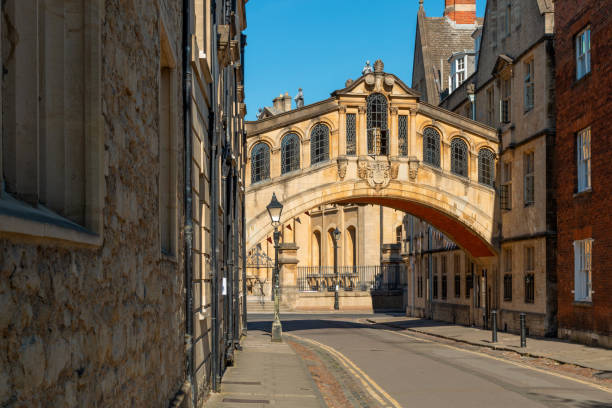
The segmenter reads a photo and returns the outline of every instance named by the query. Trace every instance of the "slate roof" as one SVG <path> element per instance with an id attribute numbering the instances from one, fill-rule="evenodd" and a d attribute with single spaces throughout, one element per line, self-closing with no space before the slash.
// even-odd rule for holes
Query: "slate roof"
<path id="1" fill-rule="evenodd" d="M 420 8 L 417 19 L 417 29 L 420 35 L 427 92 L 426 98 L 428 103 L 438 105 L 440 101 L 440 93 L 448 88 L 448 76 L 450 72 L 450 66 L 448 59 L 453 53 L 474 49 L 474 40 L 471 35 L 483 22 L 483 18 L 477 18 L 477 25 L 455 25 L 445 17 L 426 17 L 424 9 Z M 442 84 L 437 84 L 438 73 L 442 64 Z"/>

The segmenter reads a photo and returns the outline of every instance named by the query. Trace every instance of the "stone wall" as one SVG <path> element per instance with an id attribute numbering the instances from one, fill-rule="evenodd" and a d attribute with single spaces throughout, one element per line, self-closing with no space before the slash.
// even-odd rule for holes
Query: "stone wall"
<path id="1" fill-rule="evenodd" d="M 103 406 L 166 407 L 184 382 L 184 289 L 181 233 L 173 256 L 162 256 L 160 249 L 158 187 L 159 161 L 159 128 L 158 99 L 160 48 L 160 18 L 165 21 L 169 42 L 174 50 L 181 50 L 180 2 L 160 7 L 145 1 L 107 1 L 102 2 L 101 41 L 102 136 L 104 149 L 103 186 L 105 193 L 100 244 L 85 248 L 76 243 L 4 233 L 0 234 L 0 390 L 0 405 L 9 407 L 26 406 L 82 407 Z M 182 170 L 182 138 L 178 136 L 177 168 Z M 177 208 L 183 208 L 182 187 L 178 187 Z M 179 110 L 176 133 L 180 136 L 182 119 Z M 172 86 L 180 102 L 180 81 Z M 177 186 L 183 186 L 183 171 L 178 171 Z M 179 214 L 176 224 L 180 227 L 184 222 Z"/>

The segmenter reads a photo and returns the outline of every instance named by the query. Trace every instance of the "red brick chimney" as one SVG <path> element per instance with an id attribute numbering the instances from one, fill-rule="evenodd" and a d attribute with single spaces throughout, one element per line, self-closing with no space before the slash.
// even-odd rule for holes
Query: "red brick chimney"
<path id="1" fill-rule="evenodd" d="M 476 24 L 476 0 L 445 0 L 445 7 L 444 16 L 448 18 L 458 24 Z"/>

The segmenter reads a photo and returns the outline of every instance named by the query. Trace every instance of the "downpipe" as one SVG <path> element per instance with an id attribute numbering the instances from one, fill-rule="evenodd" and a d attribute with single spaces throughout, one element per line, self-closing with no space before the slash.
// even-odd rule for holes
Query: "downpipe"
<path id="1" fill-rule="evenodd" d="M 217 233 L 218 203 L 217 191 L 218 183 L 218 160 L 217 156 L 219 139 L 218 136 L 219 132 L 217 120 L 218 116 L 218 102 L 217 88 L 215 85 L 219 75 L 218 71 L 217 56 L 216 52 L 212 52 L 211 59 L 213 82 L 211 86 L 212 102 L 212 110 L 209 111 L 209 121 L 212 134 L 210 169 L 211 179 L 210 186 L 211 208 L 211 241 L 212 245 L 211 258 L 211 324 L 212 328 L 211 339 L 211 363 L 210 368 L 211 388 L 213 392 L 219 392 L 220 374 L 219 342 L 218 295 L 218 282 L 219 278 L 218 257 Z M 213 23 L 212 29 L 213 33 L 216 33 L 218 25 L 216 19 L 216 0 L 211 0 L 211 19 Z M 212 35 L 212 49 L 217 50 L 217 35 Z"/>
<path id="2" fill-rule="evenodd" d="M 184 163 L 185 185 L 184 195 L 185 205 L 184 238 L 185 242 L 184 266 L 185 272 L 185 287 L 186 291 L 185 298 L 185 326 L 186 330 L 185 339 L 185 349 L 187 356 L 186 369 L 187 377 L 190 387 L 193 407 L 197 406 L 197 386 L 194 382 L 193 363 L 194 359 L 193 338 L 193 266 L 192 262 L 193 232 L 192 209 L 192 193 L 191 186 L 192 172 L 191 161 L 192 155 L 191 120 L 191 97 L 192 83 L 191 60 L 191 32 L 190 25 L 191 13 L 189 0 L 183 0 L 182 42 L 183 46 L 183 123 L 185 150 Z"/>

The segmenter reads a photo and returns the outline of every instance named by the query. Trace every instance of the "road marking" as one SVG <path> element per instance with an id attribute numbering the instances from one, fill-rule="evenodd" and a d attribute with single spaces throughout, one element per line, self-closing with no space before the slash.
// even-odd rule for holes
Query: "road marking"
<path id="1" fill-rule="evenodd" d="M 520 363 L 479 352 L 449 345 L 439 342 L 435 342 L 431 340 L 423 339 L 408 334 L 390 330 L 382 329 L 383 331 L 394 334 L 429 343 L 435 343 L 444 347 L 455 350 L 473 354 L 480 356 L 514 365 L 520 367 L 547 374 L 593 387 L 602 391 L 612 394 L 612 389 L 583 380 L 557 373 L 534 367 Z"/>
<path id="2" fill-rule="evenodd" d="M 386 405 L 382 398 L 371 388 L 373 388 L 394 407 L 397 408 L 402 408 L 400 404 L 386 392 L 373 380 L 355 364 L 343 354 L 331 347 L 311 339 L 287 333 L 284 333 L 285 335 L 297 338 L 312 344 L 327 351 L 338 359 L 355 377 L 359 379 L 366 388 L 366 389 L 378 402 L 384 406 Z"/>

